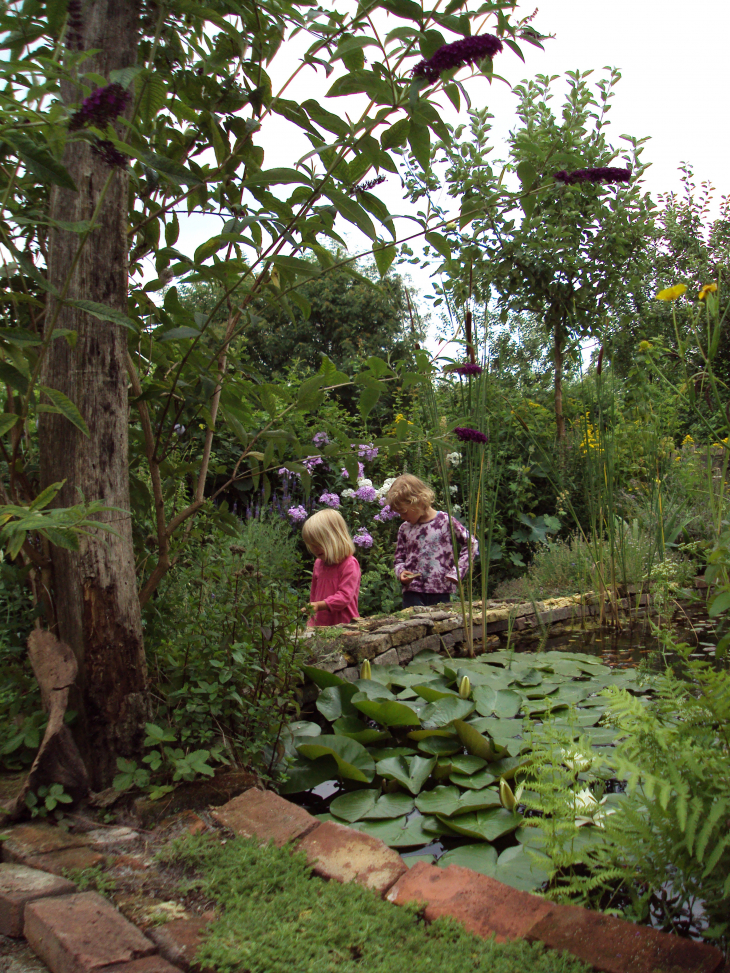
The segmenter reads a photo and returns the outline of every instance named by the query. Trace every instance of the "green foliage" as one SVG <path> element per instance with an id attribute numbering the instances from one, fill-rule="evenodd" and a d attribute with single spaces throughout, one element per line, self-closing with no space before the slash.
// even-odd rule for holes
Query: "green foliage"
<path id="1" fill-rule="evenodd" d="M 187 868 L 187 883 L 215 901 L 224 914 L 208 927 L 206 939 L 197 955 L 200 964 L 218 973 L 230 973 L 244 968 L 252 973 L 287 973 L 293 969 L 321 973 L 354 973 L 367 968 L 368 973 L 397 973 L 405 964 L 415 970 L 424 969 L 424 956 L 429 967 L 447 973 L 462 973 L 466 969 L 481 973 L 578 973 L 586 967 L 566 954 L 547 953 L 541 945 L 518 942 L 497 944 L 494 940 L 481 940 L 452 920 L 443 918 L 424 925 L 418 907 L 395 907 L 353 883 L 343 884 L 313 880 L 303 854 L 238 838 L 223 844 L 200 836 L 172 843 L 162 853 L 162 862 Z"/>
<path id="2" fill-rule="evenodd" d="M 106 873 L 101 865 L 80 869 L 63 869 L 64 877 L 75 883 L 79 892 L 94 891 L 108 898 L 116 891 L 118 884 L 116 879 Z"/>
<path id="3" fill-rule="evenodd" d="M 59 804 L 72 804 L 73 798 L 65 792 L 62 784 L 55 783 L 48 785 L 39 785 L 37 792 L 29 791 L 25 798 L 25 803 L 32 818 L 39 817 L 46 818 L 50 813 L 59 820 L 64 816 Z"/>

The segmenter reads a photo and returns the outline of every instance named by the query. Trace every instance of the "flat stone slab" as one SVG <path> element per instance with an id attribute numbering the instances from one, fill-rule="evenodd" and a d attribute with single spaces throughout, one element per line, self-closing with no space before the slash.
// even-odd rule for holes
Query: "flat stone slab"
<path id="1" fill-rule="evenodd" d="M 213 811 L 213 817 L 221 824 L 242 837 L 257 837 L 263 842 L 273 841 L 279 848 L 288 842 L 304 836 L 321 824 L 313 816 L 298 806 L 293 804 L 271 791 L 261 791 L 256 788 L 252 788 Z"/>
<path id="2" fill-rule="evenodd" d="M 28 904 L 25 910 L 24 934 L 35 953 L 49 966 L 53 973 L 93 973 L 103 967 L 130 962 L 154 954 L 157 948 L 133 925 L 124 918 L 106 899 L 93 891 L 59 897 L 40 899 Z"/>
<path id="3" fill-rule="evenodd" d="M 513 889 L 491 878 L 459 866 L 440 867 L 420 861 L 406 873 L 386 895 L 386 899 L 399 905 L 409 902 L 422 902 L 426 904 L 425 917 L 429 922 L 447 914 L 462 923 L 467 929 L 484 938 L 495 936 L 498 942 L 524 938 L 537 923 L 551 912 L 554 906 L 539 897 Z"/>
<path id="4" fill-rule="evenodd" d="M 105 855 L 86 846 L 64 849 L 46 854 L 29 856 L 24 859 L 25 863 L 31 867 L 57 875 L 62 875 L 69 870 L 82 870 L 100 865 L 105 860 Z"/>
<path id="5" fill-rule="evenodd" d="M 400 855 L 378 839 L 330 821 L 323 823 L 300 842 L 298 848 L 306 853 L 308 861 L 313 865 L 314 872 L 322 877 L 344 883 L 352 881 L 383 894 L 408 870 Z"/>
<path id="6" fill-rule="evenodd" d="M 72 893 L 76 891 L 76 885 L 66 879 L 19 864 L 6 862 L 0 864 L 0 934 L 13 937 L 23 936 L 24 913 L 26 904 L 37 899 Z"/>
<path id="7" fill-rule="evenodd" d="M 181 973 L 179 967 L 173 965 L 159 955 L 154 955 L 124 963 L 104 967 L 103 973 Z"/>
<path id="8" fill-rule="evenodd" d="M 3 860 L 23 863 L 30 857 L 54 852 L 70 848 L 76 848 L 88 845 L 88 839 L 83 835 L 73 835 L 59 828 L 43 823 L 37 824 L 21 824 L 3 831 L 4 840 L 0 842 Z"/>
<path id="9" fill-rule="evenodd" d="M 130 827 L 123 827 L 100 828 L 86 832 L 84 836 L 89 844 L 98 848 L 104 848 L 110 846 L 114 846 L 127 845 L 135 842 L 139 837 L 139 833 Z"/>
<path id="10" fill-rule="evenodd" d="M 175 920 L 147 930 L 147 935 L 155 944 L 164 958 L 184 970 L 189 971 L 194 962 L 195 955 L 202 941 L 202 934 L 210 920 L 203 918 L 191 918 Z"/>
<path id="11" fill-rule="evenodd" d="M 539 940 L 550 948 L 567 951 L 603 973 L 713 973 L 723 969 L 724 958 L 722 952 L 712 945 L 664 933 L 643 925 L 637 925 L 621 919 L 574 906 L 553 906 L 551 912 L 532 927 L 527 936 L 530 941 Z"/>

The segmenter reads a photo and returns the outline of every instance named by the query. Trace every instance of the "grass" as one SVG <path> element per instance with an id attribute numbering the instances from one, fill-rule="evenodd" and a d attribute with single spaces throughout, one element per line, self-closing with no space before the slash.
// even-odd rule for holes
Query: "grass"
<path id="1" fill-rule="evenodd" d="M 220 973 L 401 973 L 520 973 L 587 973 L 588 967 L 570 956 L 546 951 L 541 945 L 522 942 L 500 944 L 479 939 L 448 918 L 427 925 L 417 907 L 397 907 L 380 899 L 374 893 L 353 884 L 343 885 L 313 877 L 303 855 L 272 846 L 258 847 L 256 841 L 237 838 L 223 844 L 215 837 L 201 835 L 176 840 L 159 853 L 163 863 L 184 868 L 188 890 L 196 889 L 215 902 L 221 917 L 210 925 L 196 961 L 203 968 Z"/>

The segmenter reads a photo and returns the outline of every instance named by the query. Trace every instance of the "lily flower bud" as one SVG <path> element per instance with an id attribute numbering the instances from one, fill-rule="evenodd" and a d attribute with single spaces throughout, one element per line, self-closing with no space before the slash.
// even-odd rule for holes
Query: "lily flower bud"
<path id="1" fill-rule="evenodd" d="M 467 675 L 464 675 L 461 680 L 459 686 L 459 696 L 464 699 L 469 699 L 471 692 L 471 686 L 469 678 Z"/>
<path id="2" fill-rule="evenodd" d="M 360 678 L 363 679 L 369 680 L 372 678 L 371 667 L 370 661 L 366 659 L 362 663 L 360 671 Z"/>

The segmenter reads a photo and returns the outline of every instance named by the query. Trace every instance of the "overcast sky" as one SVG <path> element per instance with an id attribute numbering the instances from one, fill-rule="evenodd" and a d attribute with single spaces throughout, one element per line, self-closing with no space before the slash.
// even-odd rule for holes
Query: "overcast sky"
<path id="1" fill-rule="evenodd" d="M 588 3 L 575 0 L 542 0 L 533 25 L 543 33 L 556 35 L 545 43 L 544 52 L 525 44 L 526 64 L 507 48 L 495 61 L 495 67 L 512 85 L 541 73 L 564 76 L 566 71 L 594 69 L 601 76 L 604 66 L 618 67 L 622 74 L 610 114 L 609 139 L 619 145 L 621 133 L 650 138 L 642 158 L 652 165 L 644 179 L 652 195 L 680 189 L 678 168 L 683 161 L 692 164 L 698 181 L 711 180 L 719 195 L 730 194 L 730 172 L 728 168 L 728 127 L 718 105 L 726 89 L 727 39 L 730 33 L 730 5 L 720 0 L 701 0 L 681 4 L 675 0 L 613 0 L 609 3 Z M 488 106 L 495 116 L 495 157 L 505 152 L 501 141 L 515 122 L 516 99 L 507 85 L 475 77 L 468 83 L 475 107 Z M 265 168 L 291 164 L 312 147 L 304 137 L 294 138 L 291 128 L 270 117 L 258 138 L 266 151 Z M 336 74 L 327 80 L 322 71 L 304 70 L 291 97 L 323 99 Z M 194 219 L 185 228 L 179 244 L 191 251 L 221 224 Z M 394 214 L 409 211 L 402 201 L 399 178 L 389 174 L 387 183 L 375 190 Z M 354 252 L 368 247 L 367 239 L 344 223 L 340 229 Z M 271 72 L 275 84 L 291 71 L 296 52 L 291 49 Z M 331 99 L 326 106 L 332 111 L 356 111 L 357 99 Z M 428 274 L 410 271 L 422 295 L 430 288 Z M 445 99 L 444 117 L 454 124 L 460 120 Z M 413 223 L 400 221 L 399 236 L 416 227 Z M 522 14 L 532 12 L 529 2 L 519 9 Z M 556 90 L 556 108 L 561 103 Z"/>

